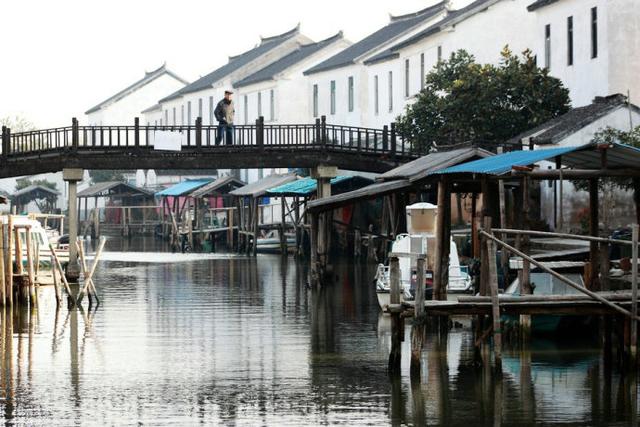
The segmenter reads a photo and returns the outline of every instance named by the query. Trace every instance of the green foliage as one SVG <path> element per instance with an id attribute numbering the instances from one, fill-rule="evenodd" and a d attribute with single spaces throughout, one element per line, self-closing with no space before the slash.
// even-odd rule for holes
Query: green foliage
<path id="1" fill-rule="evenodd" d="M 591 142 L 599 144 L 604 144 L 608 145 L 616 142 L 640 148 L 640 125 L 628 131 L 624 131 L 610 127 L 607 127 L 596 132 Z M 599 191 L 606 191 L 611 188 L 618 188 L 626 190 L 633 190 L 640 189 L 640 180 L 637 178 L 604 178 L 599 180 Z M 588 190 L 588 181 L 584 180 L 574 180 L 573 183 L 577 190 Z M 640 197 L 640 192 L 636 191 L 635 197 Z"/>
<path id="2" fill-rule="evenodd" d="M 89 174 L 93 183 L 107 182 L 114 181 L 120 182 L 124 182 L 124 178 L 123 171 L 117 170 L 90 170 Z"/>
<path id="3" fill-rule="evenodd" d="M 449 60 L 439 62 L 427 76 L 424 89 L 418 94 L 416 102 L 407 106 L 404 114 L 397 119 L 400 134 L 412 141 L 415 148 L 425 152 L 434 144 L 439 145 L 453 144 L 471 141 L 498 144 L 568 111 L 570 107 L 569 93 L 559 80 L 548 75 L 548 71 L 537 67 L 531 52 L 527 50 L 519 57 L 513 55 L 506 46 L 501 53 L 500 65 L 478 64 L 472 55 L 463 50 L 452 53 Z"/>
<path id="4" fill-rule="evenodd" d="M 16 191 L 20 190 L 27 187 L 31 185 L 39 185 L 57 191 L 57 184 L 49 181 L 45 179 L 37 179 L 21 178 L 16 181 Z"/>

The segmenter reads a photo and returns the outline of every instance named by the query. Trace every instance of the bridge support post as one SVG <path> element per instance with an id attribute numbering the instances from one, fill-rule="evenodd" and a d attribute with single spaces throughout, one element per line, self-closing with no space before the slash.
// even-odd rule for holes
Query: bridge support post
<path id="1" fill-rule="evenodd" d="M 77 198 L 77 183 L 82 180 L 84 171 L 78 168 L 68 168 L 63 170 L 63 179 L 67 182 L 69 187 L 68 196 L 68 218 L 69 240 L 69 262 L 66 269 L 66 275 L 67 279 L 76 281 L 80 275 L 80 267 L 78 261 L 78 255 L 76 246 L 76 242 L 78 234 L 78 221 Z"/>
<path id="2" fill-rule="evenodd" d="M 327 269 L 330 245 L 330 241 L 332 225 L 332 211 L 316 214 L 311 214 L 315 217 L 311 224 L 317 224 L 317 226 L 312 228 L 311 233 L 316 235 L 310 240 L 313 245 L 315 241 L 315 247 L 311 248 L 312 257 L 311 264 L 311 275 L 313 284 L 318 284 L 321 277 L 323 277 Z M 331 179 L 337 176 L 337 167 L 333 166 L 324 166 L 320 165 L 312 169 L 312 177 L 317 180 L 317 198 L 319 199 L 331 196 Z"/>

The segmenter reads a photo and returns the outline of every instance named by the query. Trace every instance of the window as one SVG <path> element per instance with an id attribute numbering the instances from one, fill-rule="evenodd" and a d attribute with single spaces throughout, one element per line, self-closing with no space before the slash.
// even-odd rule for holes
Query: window
<path id="1" fill-rule="evenodd" d="M 374 110 L 376 115 L 380 114 L 379 113 L 379 80 L 378 75 L 374 76 Z"/>
<path id="2" fill-rule="evenodd" d="M 199 98 L 198 101 L 198 117 L 201 118 L 203 117 L 203 102 L 202 98 Z"/>
<path id="3" fill-rule="evenodd" d="M 172 112 L 172 119 L 173 125 L 176 125 L 176 109 L 177 108 L 173 107 Z M 168 119 L 166 123 L 168 126 Z"/>
<path id="4" fill-rule="evenodd" d="M 318 117 L 318 85 L 314 83 L 313 88 L 313 116 L 314 118 Z"/>
<path id="5" fill-rule="evenodd" d="M 275 119 L 275 94 L 274 89 L 271 89 L 270 92 L 270 121 L 274 121 Z"/>
<path id="6" fill-rule="evenodd" d="M 330 112 L 332 115 L 336 113 L 336 83 L 333 79 L 330 83 Z"/>
<path id="7" fill-rule="evenodd" d="M 248 124 L 248 112 L 249 108 L 248 101 L 248 97 L 249 96 L 245 95 L 243 97 L 244 111 L 243 109 L 244 117 L 244 124 Z"/>
<path id="8" fill-rule="evenodd" d="M 442 58 L 442 47 L 440 44 L 437 48 L 437 61 L 438 63 L 441 62 Z"/>
<path id="9" fill-rule="evenodd" d="M 210 96 L 209 99 L 209 124 L 212 125 L 214 124 L 214 103 L 213 96 Z"/>
<path id="10" fill-rule="evenodd" d="M 405 59 L 405 97 L 409 97 L 410 95 L 410 63 L 409 59 Z"/>
<path id="11" fill-rule="evenodd" d="M 258 92 L 257 95 L 257 110 L 258 118 L 262 116 L 262 99 L 261 92 Z"/>
<path id="12" fill-rule="evenodd" d="M 388 77 L 388 90 L 389 100 L 388 98 L 389 106 L 389 112 L 393 112 L 393 72 L 389 70 Z"/>
<path id="13" fill-rule="evenodd" d="M 348 79 L 348 111 L 353 113 L 354 109 L 354 78 L 355 77 L 351 76 Z"/>
<path id="14" fill-rule="evenodd" d="M 419 86 L 421 90 L 424 89 L 425 85 L 425 57 L 424 53 L 421 53 L 420 58 L 420 86 Z"/>
<path id="15" fill-rule="evenodd" d="M 545 68 L 550 69 L 551 63 L 551 26 L 552 25 L 548 24 L 545 27 L 545 65 L 544 63 Z"/>
<path id="16" fill-rule="evenodd" d="M 165 112 L 164 119 L 166 124 L 168 124 L 168 110 L 165 110 Z"/>
<path id="17" fill-rule="evenodd" d="M 591 10 L 591 58 L 597 58 L 598 54 L 598 24 L 597 11 L 597 7 L 593 7 Z"/>
<path id="18" fill-rule="evenodd" d="M 567 18 L 567 62 L 568 66 L 573 66 L 573 17 L 571 16 Z"/>
<path id="19" fill-rule="evenodd" d="M 185 123 L 185 107 L 183 103 L 181 106 L 181 125 L 184 125 Z"/>
<path id="20" fill-rule="evenodd" d="M 191 125 L 192 121 L 192 110 L 191 101 L 188 101 L 187 106 L 187 125 Z"/>

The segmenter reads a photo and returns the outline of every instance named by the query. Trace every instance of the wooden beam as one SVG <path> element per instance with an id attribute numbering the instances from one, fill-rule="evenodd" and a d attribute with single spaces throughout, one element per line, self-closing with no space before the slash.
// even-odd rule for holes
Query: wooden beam
<path id="1" fill-rule="evenodd" d="M 593 237 L 598 237 L 599 233 L 599 205 L 598 182 L 598 178 L 593 178 L 589 180 L 589 235 Z M 590 280 L 588 285 L 591 290 L 599 290 L 599 275 L 598 260 L 599 246 L 597 241 L 590 241 Z"/>

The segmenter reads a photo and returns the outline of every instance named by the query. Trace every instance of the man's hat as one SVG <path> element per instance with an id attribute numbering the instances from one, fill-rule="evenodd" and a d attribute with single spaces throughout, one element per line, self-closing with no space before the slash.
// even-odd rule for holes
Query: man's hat
<path id="1" fill-rule="evenodd" d="M 225 95 L 228 94 L 233 94 L 233 91 L 229 90 L 225 90 Z"/>

